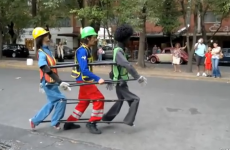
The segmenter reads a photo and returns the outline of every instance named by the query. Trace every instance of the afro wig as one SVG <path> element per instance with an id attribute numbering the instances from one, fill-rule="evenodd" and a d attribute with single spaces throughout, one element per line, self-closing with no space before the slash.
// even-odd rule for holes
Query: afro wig
<path id="1" fill-rule="evenodd" d="M 133 34 L 133 32 L 134 32 L 132 27 L 126 24 L 124 25 L 122 25 L 117 28 L 114 34 L 114 39 L 119 42 L 123 42 L 130 38 Z"/>

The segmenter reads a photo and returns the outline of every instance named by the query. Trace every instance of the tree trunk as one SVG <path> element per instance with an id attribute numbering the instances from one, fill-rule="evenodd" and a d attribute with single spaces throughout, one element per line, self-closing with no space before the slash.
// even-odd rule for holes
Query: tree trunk
<path id="1" fill-rule="evenodd" d="M 192 46 L 188 52 L 189 52 L 189 57 L 188 61 L 187 72 L 192 72 L 192 66 L 193 62 L 194 50 L 193 45 L 195 45 L 196 39 L 197 35 L 196 37 L 197 33 L 197 17 L 198 13 L 197 15 L 198 10 L 198 6 L 199 5 L 195 4 L 194 15 L 194 19 L 193 17 L 194 22 L 193 37 L 193 41 Z"/>
<path id="2" fill-rule="evenodd" d="M 89 25 L 93 27 L 96 33 L 98 33 L 100 29 L 100 22 L 95 20 L 96 21 L 94 21 Z M 93 60 L 97 60 L 97 52 L 98 46 L 97 48 L 97 43 L 93 46 L 92 51 Z"/>
<path id="3" fill-rule="evenodd" d="M 32 10 L 31 8 L 32 15 L 34 18 L 37 14 L 37 0 L 32 0 Z"/>
<path id="4" fill-rule="evenodd" d="M 140 34 L 139 43 L 138 59 L 138 65 L 143 68 L 145 67 L 144 54 L 145 50 L 145 46 L 146 32 L 145 26 L 146 24 L 146 16 L 145 18 L 144 16 L 143 21 Z"/>
<path id="5" fill-rule="evenodd" d="M 3 11 L 2 7 L 0 7 L 0 8 L 0 59 L 2 59 L 2 54 L 3 40 L 3 25 L 4 27 L 2 20 L 3 15 L 2 17 L 3 13 L 2 11 Z"/>
<path id="6" fill-rule="evenodd" d="M 32 0 L 32 5 L 31 12 L 33 17 L 36 17 L 37 15 L 37 0 Z M 36 46 L 36 42 L 34 39 L 34 49 L 33 49 L 35 52 L 34 60 L 37 60 L 38 57 L 37 56 L 38 51 L 37 50 Z M 36 27 L 36 24 L 34 24 L 34 27 Z"/>
<path id="7" fill-rule="evenodd" d="M 205 27 L 204 18 L 205 15 L 203 14 L 201 14 L 201 29 L 202 37 L 204 41 L 205 44 L 207 44 L 208 40 L 207 41 L 207 36 Z"/>
<path id="8" fill-rule="evenodd" d="M 190 44 L 189 35 L 190 37 L 189 33 L 189 29 L 188 24 L 190 24 L 191 16 L 191 12 L 192 6 L 191 8 L 192 4 L 192 0 L 189 0 L 189 1 L 186 12 L 186 17 L 187 17 L 185 21 L 186 21 L 186 29 L 187 33 L 186 31 L 187 48 L 189 56 L 189 58 L 187 66 L 187 72 L 192 72 L 192 61 L 190 60 L 192 56 L 191 57 L 190 50 L 191 52 Z"/>
<path id="9" fill-rule="evenodd" d="M 2 44 L 3 46 L 3 40 L 2 27 L 0 22 L 0 60 L 2 57 L 2 46 L 3 48 Z"/>
<path id="10" fill-rule="evenodd" d="M 170 43 L 171 47 L 173 47 L 172 36 L 171 34 L 169 37 L 170 39 Z"/>
<path id="11" fill-rule="evenodd" d="M 208 9 L 209 9 L 209 5 L 207 4 L 203 4 L 201 1 L 201 0 L 198 2 L 198 6 L 200 13 L 200 17 L 201 29 L 202 37 L 204 41 L 205 44 L 207 44 L 208 40 L 207 41 L 207 36 L 205 27 L 204 18 Z M 205 7 L 203 6 L 206 5 Z"/>

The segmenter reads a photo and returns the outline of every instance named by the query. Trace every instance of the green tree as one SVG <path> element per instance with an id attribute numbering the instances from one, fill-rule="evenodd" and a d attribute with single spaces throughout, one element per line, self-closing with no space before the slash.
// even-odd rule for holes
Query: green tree
<path id="1" fill-rule="evenodd" d="M 157 23 L 157 25 L 161 26 L 163 29 L 164 34 L 165 34 L 170 37 L 170 43 L 172 47 L 173 45 L 172 40 L 176 35 L 174 34 L 176 30 L 182 24 L 179 21 L 179 16 L 180 18 L 181 14 L 178 9 L 178 3 L 174 0 L 165 0 L 162 4 L 157 10 L 157 16 L 159 20 Z"/>
<path id="2" fill-rule="evenodd" d="M 198 0 L 199 6 L 199 11 L 201 18 L 201 29 L 203 38 L 206 43 L 210 41 L 215 35 L 218 32 L 221 27 L 223 20 L 229 17 L 230 13 L 230 1 L 228 0 Z M 205 27 L 204 18 L 206 14 L 207 11 L 211 11 L 215 13 L 214 14 L 220 18 L 219 28 L 215 31 L 209 39 L 207 37 Z"/>
<path id="3" fill-rule="evenodd" d="M 67 0 L 69 1 L 63 0 L 48 0 L 50 1 L 44 0 L 32 0 L 30 4 L 29 5 L 31 9 L 30 8 L 32 14 L 27 27 L 35 27 L 40 26 L 46 28 L 48 31 L 50 27 L 60 27 L 59 20 L 60 22 L 60 19 L 71 17 L 70 16 L 69 10 L 75 8 L 76 6 L 76 1 L 74 0 Z M 36 53 L 37 53 L 37 49 L 35 48 Z M 37 59 L 36 55 L 34 59 Z"/>
<path id="4" fill-rule="evenodd" d="M 122 9 L 126 11 L 121 13 L 126 15 L 127 18 L 130 18 L 126 21 L 135 27 L 136 31 L 140 33 L 139 43 L 138 60 L 138 65 L 143 68 L 145 67 L 144 55 L 146 47 L 145 48 L 146 38 L 146 23 L 147 21 L 156 23 L 159 19 L 158 17 L 158 13 L 156 10 L 162 5 L 164 1 L 160 0 L 122 0 L 126 2 L 126 5 L 124 6 L 129 6 L 125 9 Z"/>
<path id="5" fill-rule="evenodd" d="M 11 42 L 15 43 L 18 35 L 20 33 L 20 29 L 22 29 L 28 22 L 24 20 L 29 20 L 29 18 L 30 18 L 28 9 L 27 0 L 15 0 L 11 1 L 5 0 L 1 0 L 0 3 L 0 59 L 2 56 L 2 50 L 3 38 L 7 37 L 7 34 L 10 34 L 11 40 Z"/>

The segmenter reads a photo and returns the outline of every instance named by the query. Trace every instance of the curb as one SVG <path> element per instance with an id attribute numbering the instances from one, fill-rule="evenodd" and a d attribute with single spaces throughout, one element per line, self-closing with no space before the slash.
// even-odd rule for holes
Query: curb
<path id="1" fill-rule="evenodd" d="M 230 79 L 226 78 L 222 78 L 218 79 L 216 78 L 198 77 L 194 75 L 195 76 L 178 75 L 173 74 L 169 74 L 169 72 L 163 72 L 159 73 L 159 72 L 152 73 L 141 71 L 137 69 L 141 74 L 147 77 L 155 77 L 169 79 L 181 79 L 188 80 L 203 81 L 216 82 L 225 83 Z M 38 71 L 38 70 L 37 66 L 24 66 L 14 65 L 4 64 L 0 64 L 0 68 L 20 69 L 27 70 L 31 70 Z M 95 73 L 101 74 L 108 75 L 109 71 L 108 73 L 107 70 L 103 70 L 103 69 L 101 70 L 95 70 Z M 59 69 L 59 72 L 70 72 L 70 70 L 63 70 Z"/>

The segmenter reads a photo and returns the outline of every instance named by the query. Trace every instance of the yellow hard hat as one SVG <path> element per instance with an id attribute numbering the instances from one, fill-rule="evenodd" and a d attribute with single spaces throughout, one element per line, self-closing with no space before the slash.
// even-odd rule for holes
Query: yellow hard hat
<path id="1" fill-rule="evenodd" d="M 45 34 L 49 32 L 45 30 L 45 29 L 41 27 L 37 27 L 33 30 L 32 35 L 34 39 L 35 39 L 40 36 Z"/>

